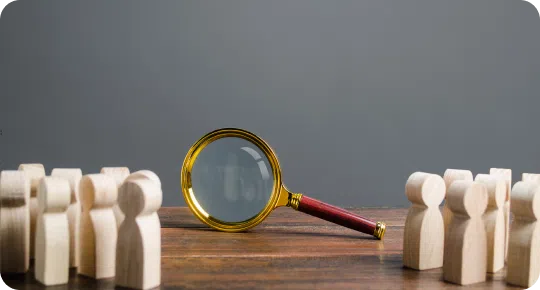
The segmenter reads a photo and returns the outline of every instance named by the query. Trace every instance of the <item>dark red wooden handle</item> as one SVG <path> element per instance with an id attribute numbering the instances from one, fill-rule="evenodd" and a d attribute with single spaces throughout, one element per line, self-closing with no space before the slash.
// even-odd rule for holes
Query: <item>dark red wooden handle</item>
<path id="1" fill-rule="evenodd" d="M 316 217 L 350 228 L 367 234 L 376 236 L 377 223 L 373 221 L 340 208 L 333 206 L 312 198 L 303 195 L 300 200 L 297 210 Z"/>

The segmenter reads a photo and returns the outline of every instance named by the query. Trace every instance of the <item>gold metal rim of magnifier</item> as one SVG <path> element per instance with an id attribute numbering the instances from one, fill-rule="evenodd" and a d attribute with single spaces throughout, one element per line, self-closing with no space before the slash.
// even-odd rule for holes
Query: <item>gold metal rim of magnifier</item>
<path id="1" fill-rule="evenodd" d="M 181 186 L 186 203 L 197 218 L 204 223 L 216 229 L 227 232 L 239 232 L 247 230 L 259 224 L 277 207 L 294 205 L 298 197 L 291 199 L 294 195 L 285 188 L 281 182 L 281 172 L 279 162 L 276 155 L 270 146 L 264 140 L 252 133 L 242 129 L 234 128 L 224 128 L 210 132 L 197 141 L 189 150 L 184 160 L 181 172 Z M 274 178 L 272 195 L 269 201 L 261 212 L 255 216 L 247 220 L 240 222 L 225 222 L 213 217 L 202 208 L 198 202 L 193 192 L 191 180 L 191 172 L 194 164 L 198 156 L 206 146 L 216 140 L 227 137 L 236 137 L 244 139 L 251 142 L 260 148 L 264 153 L 268 159 L 271 165 Z"/>

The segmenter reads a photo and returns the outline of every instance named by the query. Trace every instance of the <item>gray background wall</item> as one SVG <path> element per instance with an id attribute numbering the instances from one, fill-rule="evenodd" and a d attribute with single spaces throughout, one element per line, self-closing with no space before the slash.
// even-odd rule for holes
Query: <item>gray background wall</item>
<path id="1" fill-rule="evenodd" d="M 540 79 L 540 36 L 538 12 L 531 4 L 517 0 L 434 0 L 324 1 L 313 0 L 127 1 L 20 0 L 9 5 L 0 17 L 0 155 L 2 169 L 15 168 L 23 162 L 42 162 L 49 172 L 54 167 L 81 167 L 85 173 L 96 172 L 103 166 L 126 165 L 133 170 L 147 168 L 155 171 L 163 180 L 164 206 L 183 205 L 179 181 L 180 166 L 190 145 L 207 132 L 220 127 L 241 127 L 255 132 L 268 141 L 279 154 L 284 180 L 290 189 L 342 206 L 405 206 L 404 185 L 409 174 L 419 170 L 442 174 L 446 168 L 467 168 L 478 174 L 492 167 L 513 168 L 515 180 L 523 172 L 540 172 Z"/>

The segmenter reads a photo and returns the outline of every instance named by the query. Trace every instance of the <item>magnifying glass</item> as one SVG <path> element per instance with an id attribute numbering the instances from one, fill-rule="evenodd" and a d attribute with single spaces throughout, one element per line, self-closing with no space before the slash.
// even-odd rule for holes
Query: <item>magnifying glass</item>
<path id="1" fill-rule="evenodd" d="M 322 202 L 299 193 L 291 193 L 282 183 L 280 166 L 276 155 L 268 144 L 264 140 L 252 133 L 241 129 L 225 128 L 208 133 L 195 143 L 190 149 L 184 161 L 181 173 L 181 185 L 184 197 L 189 207 L 196 217 L 204 223 L 218 230 L 228 232 L 238 232 L 247 230 L 259 224 L 277 207 L 286 206 L 311 215 L 373 236 L 379 239 L 383 238 L 386 228 L 385 223 L 373 221 L 340 208 Z"/>

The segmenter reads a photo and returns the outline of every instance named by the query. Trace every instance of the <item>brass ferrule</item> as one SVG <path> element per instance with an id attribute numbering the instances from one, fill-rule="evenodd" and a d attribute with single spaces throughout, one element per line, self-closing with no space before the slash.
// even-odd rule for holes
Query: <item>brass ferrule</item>
<path id="1" fill-rule="evenodd" d="M 385 237 L 384 236 L 386 229 L 386 224 L 383 222 L 377 222 L 376 227 L 376 228 L 373 235 L 380 240 L 381 240 Z"/>
<path id="2" fill-rule="evenodd" d="M 299 205 L 303 195 L 299 193 L 292 193 L 289 195 L 287 207 L 288 206 L 291 207 L 296 210 L 298 210 Z"/>

